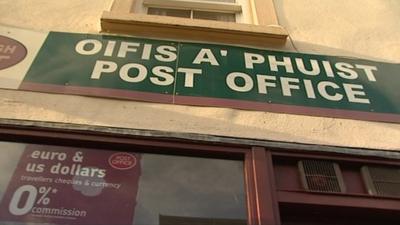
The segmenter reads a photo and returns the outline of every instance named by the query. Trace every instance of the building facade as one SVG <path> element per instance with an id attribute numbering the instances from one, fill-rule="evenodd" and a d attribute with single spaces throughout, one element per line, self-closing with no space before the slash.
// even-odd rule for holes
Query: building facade
<path id="1" fill-rule="evenodd" d="M 398 224 L 400 213 L 400 104 L 396 87 L 398 83 L 400 51 L 400 3 L 395 0 L 341 1 L 295 0 L 109 0 L 68 1 L 32 0 L 0 0 L 0 49 L 4 57 L 20 42 L 27 51 L 23 57 L 1 69 L 0 110 L 1 153 L 0 204 L 0 221 L 5 224 L 210 224 L 288 225 L 304 224 Z M 257 96 L 269 93 L 284 96 L 261 104 Z M 213 76 L 225 71 L 223 79 L 232 93 L 215 84 L 221 79 Z M 55 78 L 55 73 L 70 77 L 66 80 Z M 368 90 L 373 90 L 375 98 L 368 99 Z M 91 77 L 90 82 L 80 80 L 82 76 Z M 314 99 L 323 99 L 316 103 L 304 103 Z M 201 84 L 200 77 L 211 77 Z M 286 100 L 301 92 L 301 97 Z M 318 84 L 310 83 L 322 76 Z M 244 95 L 254 91 L 259 95 Z"/>

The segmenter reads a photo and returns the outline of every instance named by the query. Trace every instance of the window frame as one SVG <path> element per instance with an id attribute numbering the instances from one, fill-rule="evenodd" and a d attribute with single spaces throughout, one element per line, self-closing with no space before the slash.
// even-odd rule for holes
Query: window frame
<path id="1" fill-rule="evenodd" d="M 277 47 L 285 44 L 288 34 L 284 28 L 279 26 L 275 11 L 273 0 L 250 0 L 249 8 L 252 24 L 248 24 L 196 19 L 163 17 L 151 15 L 146 15 L 147 12 L 141 12 L 135 13 L 142 0 L 114 0 L 112 7 L 109 11 L 104 11 L 101 18 L 101 26 L 102 32 L 120 33 L 144 37 L 206 42 L 213 39 L 213 43 L 224 43 L 245 46 L 270 47 Z M 160 1 L 158 0 L 148 0 L 151 1 Z"/>

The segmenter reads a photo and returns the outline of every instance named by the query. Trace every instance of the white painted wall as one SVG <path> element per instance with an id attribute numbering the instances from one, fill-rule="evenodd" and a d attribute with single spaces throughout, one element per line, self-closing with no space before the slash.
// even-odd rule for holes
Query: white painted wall
<path id="1" fill-rule="evenodd" d="M 345 56 L 365 58 L 381 61 L 390 61 L 400 63 L 400 1 L 398 0 L 274 0 L 280 24 L 285 27 L 294 41 L 298 50 L 302 52 L 311 52 Z"/>
<path id="2" fill-rule="evenodd" d="M 368 148 L 400 150 L 400 125 L 384 123 L 302 116 L 207 107 L 195 107 L 159 104 L 64 95 L 35 93 L 7 90 L 0 90 L 0 118 L 46 121 L 142 129 L 208 134 L 257 139 Z M 279 22 L 288 30 L 296 48 L 291 47 L 291 42 L 287 43 L 285 50 L 347 56 L 367 58 L 376 60 L 400 62 L 400 2 L 396 0 L 275 0 Z M 109 9 L 112 0 L 71 0 L 65 1 L 43 0 L 0 0 L 0 24 L 44 31 L 53 30 L 71 32 L 98 32 L 101 12 Z"/>

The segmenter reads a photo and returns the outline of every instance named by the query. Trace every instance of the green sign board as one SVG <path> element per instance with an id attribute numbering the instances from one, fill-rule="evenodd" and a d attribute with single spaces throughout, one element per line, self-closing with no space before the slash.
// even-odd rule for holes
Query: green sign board
<path id="1" fill-rule="evenodd" d="M 225 107 L 252 110 L 320 116 L 391 122 L 400 122 L 400 65 L 360 59 L 264 50 L 223 45 L 190 43 L 116 36 L 50 32 L 47 36 L 18 88 L 24 90 L 117 98 L 176 104 Z"/>

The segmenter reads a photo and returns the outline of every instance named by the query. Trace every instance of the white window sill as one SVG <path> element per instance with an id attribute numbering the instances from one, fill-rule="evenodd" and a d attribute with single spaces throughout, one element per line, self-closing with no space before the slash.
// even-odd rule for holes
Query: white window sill
<path id="1" fill-rule="evenodd" d="M 104 11 L 101 20 L 102 31 L 113 33 L 123 33 L 138 36 L 175 39 L 184 40 L 190 40 L 207 42 L 210 40 L 215 43 L 224 43 L 240 45 L 260 46 L 283 45 L 288 35 L 285 29 L 277 25 L 271 26 L 266 26 L 214 21 L 204 20 L 195 20 L 183 18 L 170 17 L 118 12 L 112 12 Z"/>

